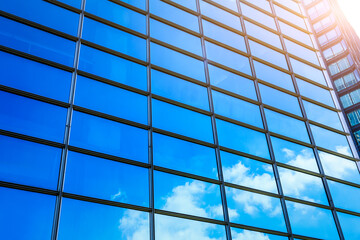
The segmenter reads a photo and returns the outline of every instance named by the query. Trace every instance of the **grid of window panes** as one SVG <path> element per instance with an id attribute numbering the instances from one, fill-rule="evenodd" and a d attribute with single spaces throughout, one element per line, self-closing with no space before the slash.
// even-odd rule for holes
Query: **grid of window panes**
<path id="1" fill-rule="evenodd" d="M 360 196 L 360 178 L 356 162 L 340 119 L 340 111 L 336 108 L 313 42 L 299 3 L 295 1 L 169 0 L 46 0 L 0 1 L 1 28 L 0 49 L 2 77 L 0 81 L 1 114 L 0 123 L 1 156 L 0 161 L 0 234 L 5 239 L 158 239 L 272 239 L 359 239 L 360 229 L 352 226 L 360 224 L 360 207 L 352 200 Z M 353 196 L 344 199 L 343 192 Z"/>

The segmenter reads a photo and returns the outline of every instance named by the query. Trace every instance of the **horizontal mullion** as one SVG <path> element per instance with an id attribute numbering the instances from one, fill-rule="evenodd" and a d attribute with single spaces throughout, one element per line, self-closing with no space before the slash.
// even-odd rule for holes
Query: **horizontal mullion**
<path id="1" fill-rule="evenodd" d="M 358 212 L 348 210 L 340 208 L 335 207 L 335 210 L 338 212 L 340 212 L 352 215 L 359 217 L 360 217 L 360 213 Z"/>
<path id="2" fill-rule="evenodd" d="M 308 170 L 294 166 L 290 165 L 280 162 L 276 161 L 277 166 L 288 169 L 292 170 L 306 174 L 311 175 L 317 177 L 322 177 L 325 176 L 319 173 Z"/>
<path id="3" fill-rule="evenodd" d="M 274 2 L 273 0 L 273 4 L 278 6 L 288 11 L 289 12 L 293 13 L 293 14 L 298 16 L 304 19 L 304 21 L 307 17 L 296 11 L 288 7 L 283 5 L 275 0 Z"/>
<path id="4" fill-rule="evenodd" d="M 199 15 L 198 12 L 188 8 L 182 5 L 172 1 L 168 0 L 159 0 L 170 5 L 177 8 L 182 10 L 193 15 L 197 16 Z"/>
<path id="5" fill-rule="evenodd" d="M 295 77 L 310 83 L 314 85 L 318 86 L 326 90 L 333 90 L 333 89 L 329 87 L 315 81 L 305 77 L 296 73 L 294 73 Z"/>
<path id="6" fill-rule="evenodd" d="M 207 2 L 207 3 L 212 5 L 229 13 L 234 15 L 238 17 L 240 17 L 240 14 L 238 12 L 228 8 L 218 3 L 211 0 L 203 0 L 203 2 Z"/>
<path id="7" fill-rule="evenodd" d="M 247 74 L 241 72 L 232 68 L 226 66 L 215 61 L 207 59 L 207 62 L 210 64 L 223 69 L 224 70 L 231 72 L 244 77 L 247 78 L 254 80 L 255 79 L 254 77 Z"/>
<path id="8" fill-rule="evenodd" d="M 260 157 L 246 153 L 236 150 L 227 147 L 221 146 L 219 146 L 219 148 L 222 152 L 223 151 L 234 154 L 248 158 L 263 162 L 271 164 L 275 163 L 271 160 Z"/>
<path id="9" fill-rule="evenodd" d="M 280 35 L 279 31 L 275 30 L 274 29 L 267 26 L 259 22 L 258 22 L 255 20 L 246 16 L 243 16 L 243 19 L 255 25 L 257 25 L 257 26 L 269 31 L 277 35 Z"/>
<path id="10" fill-rule="evenodd" d="M 90 150 L 69 145 L 68 148 L 69 151 L 73 151 L 75 152 L 84 154 L 105 159 L 113 161 L 127 164 L 139 167 L 148 168 L 152 167 L 151 166 L 150 164 L 133 160 L 120 157 L 103 153 Z"/>
<path id="11" fill-rule="evenodd" d="M 264 46 L 266 46 L 266 47 L 278 52 L 284 54 L 286 54 L 286 50 L 285 52 L 284 50 L 274 46 L 268 43 L 258 39 L 258 38 L 253 37 L 249 35 L 248 34 L 248 39 L 258 43 Z"/>
<path id="12" fill-rule="evenodd" d="M 355 161 L 355 162 L 359 161 L 359 160 L 353 157 L 339 153 L 325 148 L 318 146 L 317 145 L 317 149 L 321 151 L 329 153 L 340 157 L 345 158 L 349 160 Z"/>
<path id="13" fill-rule="evenodd" d="M 278 113 L 280 113 L 289 117 L 291 117 L 298 120 L 305 122 L 307 119 L 303 117 L 297 115 L 283 110 L 266 104 L 263 104 L 264 108 L 274 111 Z"/>
<path id="14" fill-rule="evenodd" d="M 254 56 L 252 56 L 253 59 L 259 62 L 271 67 L 283 72 L 288 74 L 292 74 L 292 72 L 291 72 L 287 69 L 285 69 L 281 67 L 279 67 L 279 66 L 272 63 L 264 60 L 261 58 Z"/>
<path id="15" fill-rule="evenodd" d="M 322 71 L 326 70 L 326 68 L 323 68 L 320 66 L 308 61 L 303 58 L 299 57 L 298 56 L 288 52 L 289 57 L 293 58 L 312 67 Z"/>
<path id="16" fill-rule="evenodd" d="M 303 47 L 315 52 L 319 51 L 319 50 L 306 44 L 305 44 L 302 42 L 298 40 L 288 36 L 282 33 L 281 35 L 286 39 L 291 41 Z"/>
<path id="17" fill-rule="evenodd" d="M 308 120 L 310 124 L 326 129 L 330 131 L 335 132 L 342 135 L 347 136 L 351 135 L 350 134 L 340 130 L 333 128 L 323 124 L 309 119 L 310 120 Z"/>
<path id="18" fill-rule="evenodd" d="M 42 188 L 26 185 L 14 183 L 4 181 L 0 181 L 0 187 L 4 187 L 14 189 L 21 190 L 38 193 L 46 194 L 56 196 L 60 193 L 57 192 L 59 191 Z"/>
<path id="19" fill-rule="evenodd" d="M 309 143 L 305 142 L 292 138 L 286 136 L 273 132 L 269 131 L 270 136 L 276 137 L 287 141 L 295 143 L 301 145 L 311 148 L 313 148 L 316 146 Z"/>
<path id="20" fill-rule="evenodd" d="M 324 209 L 326 209 L 331 210 L 332 208 L 330 206 L 322 204 L 317 203 L 295 198 L 286 196 L 284 196 L 284 199 L 288 201 L 299 203 L 311 206 L 318 207 Z"/>
<path id="21" fill-rule="evenodd" d="M 276 15 L 271 12 L 269 12 L 258 6 L 257 5 L 250 2 L 252 0 L 239 0 L 239 2 L 243 3 L 263 13 L 269 16 L 274 18 L 275 16 Z"/>
<path id="22" fill-rule="evenodd" d="M 250 56 L 249 54 L 243 51 L 238 49 L 225 44 L 214 39 L 210 38 L 206 36 L 204 36 L 204 40 L 205 40 L 209 42 L 213 43 L 226 49 L 241 55 L 248 57 Z"/>
<path id="23" fill-rule="evenodd" d="M 71 11 L 79 14 L 81 13 L 81 9 L 74 7 L 59 1 L 55 0 L 43 0 L 45 1 L 55 5 Z"/>
<path id="24" fill-rule="evenodd" d="M 272 197 L 277 198 L 281 198 L 281 195 L 274 193 L 269 192 L 257 189 L 244 186 L 231 183 L 227 182 L 224 182 L 224 184 L 226 187 L 230 187 L 233 188 L 250 192 L 255 193 Z"/>
<path id="25" fill-rule="evenodd" d="M 277 231 L 268 229 L 260 228 L 252 226 L 230 222 L 230 226 L 236 228 L 244 229 L 252 231 L 261 232 L 269 234 L 271 234 L 283 236 L 289 236 L 289 234 L 284 232 Z"/>
<path id="26" fill-rule="evenodd" d="M 300 95 L 295 92 L 289 90 L 278 86 L 269 82 L 259 79 L 257 79 L 258 83 L 262 84 L 275 89 L 285 93 L 291 95 L 295 97 L 299 97 Z"/>
<path id="27" fill-rule="evenodd" d="M 306 100 L 307 101 L 323 107 L 330 110 L 337 112 L 341 112 L 342 111 L 334 107 L 329 106 L 325 104 L 312 99 L 313 98 L 304 97 L 306 96 L 301 95 L 302 100 Z"/>
<path id="28" fill-rule="evenodd" d="M 249 102 L 256 105 L 260 105 L 261 104 L 260 102 L 246 97 L 235 93 L 228 90 L 223 89 L 212 85 L 210 85 L 211 89 L 225 94 L 242 100 Z"/>
<path id="29" fill-rule="evenodd" d="M 360 184 L 348 181 L 333 177 L 326 175 L 325 174 L 326 179 L 337 182 L 342 184 L 347 185 L 358 188 L 360 189 Z M 356 162 L 355 160 L 354 162 Z"/>
<path id="30" fill-rule="evenodd" d="M 146 11 L 136 7 L 125 2 L 117 0 L 108 0 L 116 4 L 127 8 L 142 14 L 145 15 L 148 13 Z"/>
<path id="31" fill-rule="evenodd" d="M 230 31 L 239 35 L 244 36 L 245 34 L 245 33 L 237 29 L 231 27 L 216 20 L 212 18 L 202 14 L 201 17 L 201 19 L 208 21 L 218 26 Z M 240 22 L 240 19 L 239 20 Z"/>
<path id="32" fill-rule="evenodd" d="M 257 131 L 264 133 L 266 132 L 266 130 L 262 128 L 254 126 L 250 124 L 245 123 L 231 118 L 217 114 L 215 112 L 215 118 L 218 119 L 226 121 L 230 123 L 231 123 L 244 127 Z"/>

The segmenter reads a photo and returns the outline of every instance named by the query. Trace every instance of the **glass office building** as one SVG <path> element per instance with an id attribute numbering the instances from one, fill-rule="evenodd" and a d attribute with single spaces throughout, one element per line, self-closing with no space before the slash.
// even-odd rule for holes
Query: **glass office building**
<path id="1" fill-rule="evenodd" d="M 0 54 L 1 60 L 0 99 L 0 238 L 15 240 L 66 240 L 70 239 L 139 240 L 232 240 L 339 239 L 360 239 L 360 177 L 358 169 L 358 156 L 311 29 L 300 2 L 289 0 L 121 0 L 0 0 Z"/>

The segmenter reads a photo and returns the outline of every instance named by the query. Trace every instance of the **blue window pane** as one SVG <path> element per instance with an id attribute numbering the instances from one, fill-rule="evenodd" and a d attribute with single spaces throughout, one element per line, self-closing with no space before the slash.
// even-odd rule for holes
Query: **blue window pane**
<path id="1" fill-rule="evenodd" d="M 334 107 L 334 103 L 331 96 L 329 91 L 320 87 L 316 86 L 312 84 L 297 78 L 296 79 L 297 83 L 299 88 L 300 94 L 304 96 L 333 107 Z"/>
<path id="2" fill-rule="evenodd" d="M 250 231 L 251 230 L 245 230 L 233 228 L 231 228 L 231 234 L 233 239 L 240 239 L 238 240 L 245 239 L 243 240 L 247 239 L 266 240 L 287 240 L 288 238 L 283 236 L 279 236 L 266 233 Z"/>
<path id="3" fill-rule="evenodd" d="M 338 113 L 327 109 L 312 103 L 305 101 L 303 101 L 307 116 L 309 119 L 328 126 L 342 131 L 343 130 Z"/>
<path id="4" fill-rule="evenodd" d="M 247 33 L 248 34 L 260 40 L 270 44 L 280 49 L 282 49 L 282 47 L 279 36 L 278 35 L 267 30 L 257 25 L 247 21 L 244 21 L 246 27 Z"/>
<path id="5" fill-rule="evenodd" d="M 157 100 L 152 100 L 153 108 L 152 112 L 153 116 L 153 126 L 164 130 L 169 131 L 186 136 L 208 142 L 213 142 L 213 138 L 211 121 L 210 117 L 196 112 Z"/>
<path id="6" fill-rule="evenodd" d="M 215 113 L 239 121 L 256 126 L 262 128 L 263 126 L 259 106 L 239 99 L 216 91 L 212 91 L 212 95 Z"/>
<path id="7" fill-rule="evenodd" d="M 81 4 L 82 0 L 58 0 L 56 1 L 61 2 L 77 8 L 81 8 Z"/>
<path id="8" fill-rule="evenodd" d="M 199 29 L 197 16 L 181 10 L 181 9 L 177 8 L 166 3 L 161 0 L 150 0 L 150 13 L 154 14 L 160 17 L 179 25 L 187 28 L 193 31 L 198 32 L 199 32 Z M 190 2 L 189 0 L 185 2 Z"/>
<path id="9" fill-rule="evenodd" d="M 294 87 L 292 81 L 291 76 L 281 71 L 256 61 L 253 61 L 255 69 L 256 75 L 256 77 L 260 79 L 280 87 L 291 91 L 294 91 Z"/>
<path id="10" fill-rule="evenodd" d="M 256 21 L 264 25 L 277 31 L 277 29 L 274 18 L 260 11 L 241 2 L 240 1 L 241 10 L 244 15 L 251 18 Z M 251 3 L 253 2 L 252 0 Z"/>
<path id="11" fill-rule="evenodd" d="M 272 88 L 265 85 L 259 84 L 260 93 L 261 93 L 262 102 L 269 105 L 280 109 L 297 115 L 302 116 L 301 110 L 299 104 L 298 98 L 278 90 Z"/>
<path id="12" fill-rule="evenodd" d="M 58 237 L 59 240 L 78 239 L 96 240 L 101 239 L 113 240 L 126 239 L 149 239 L 149 213 L 144 212 L 99 204 L 64 198 L 62 205 Z"/>
<path id="13" fill-rule="evenodd" d="M 214 66 L 209 64 L 208 67 L 210 77 L 210 81 L 212 85 L 232 92 L 252 99 L 257 100 L 256 92 L 255 91 L 254 82 L 251 80 L 241 76 Z"/>
<path id="14" fill-rule="evenodd" d="M 145 10 L 146 6 L 146 0 L 121 0 L 121 1 L 129 4 L 136 7 L 141 9 L 144 10 Z"/>
<path id="15" fill-rule="evenodd" d="M 206 177 L 213 178 L 217 178 L 217 169 L 215 151 L 214 149 L 193 143 L 178 139 L 155 133 L 153 135 L 153 159 L 154 165 L 185 172 Z"/>
<path id="16" fill-rule="evenodd" d="M 326 195 L 323 184 L 321 179 L 317 177 L 303 173 L 280 167 L 278 167 L 281 183 L 282 188 L 284 193 L 284 195 L 300 199 L 307 201 L 328 205 L 328 203 Z"/>
<path id="17" fill-rule="evenodd" d="M 320 172 L 319 171 L 314 154 L 313 150 L 310 148 L 275 137 L 271 137 L 272 146 L 275 156 L 275 161 L 283 163 L 293 166 L 316 172 Z"/>
<path id="18" fill-rule="evenodd" d="M 151 87 L 152 93 L 158 95 L 193 106 L 199 108 L 206 110 L 209 110 L 209 106 L 207 89 L 204 87 L 187 81 L 155 70 L 151 70 L 151 79 L 152 83 Z"/>
<path id="19" fill-rule="evenodd" d="M 332 197 L 335 207 L 336 207 L 356 212 L 360 213 L 360 206 L 356 200 L 356 199 L 360 199 L 360 190 L 359 188 L 344 184 L 333 181 L 328 180 L 328 183 Z"/>
<path id="20" fill-rule="evenodd" d="M 83 45 L 82 44 L 80 56 L 79 69 L 101 77 L 107 78 L 114 81 L 140 89 L 145 90 L 147 89 L 146 71 L 146 67 L 128 60 L 94 49 Z"/>
<path id="21" fill-rule="evenodd" d="M 179 48 L 181 48 L 192 53 L 202 56 L 202 51 L 200 38 L 163 23 L 150 18 L 150 33 L 151 37 L 156 39 L 167 43 Z"/>
<path id="22" fill-rule="evenodd" d="M 268 147 L 266 139 L 265 134 L 237 125 L 221 120 L 217 119 L 216 123 L 218 135 L 220 145 L 226 147 L 239 151 L 265 158 L 270 158 L 269 153 Z"/>
<path id="23" fill-rule="evenodd" d="M 208 218 L 212 218 L 220 220 L 224 219 L 223 215 L 219 185 L 213 184 L 179 176 L 156 171 L 154 173 L 154 190 L 155 208 L 158 209 L 175 212 L 192 215 Z"/>
<path id="24" fill-rule="evenodd" d="M 143 15 L 113 2 L 104 0 L 86 0 L 86 6 L 85 10 L 88 12 L 110 21 L 125 27 L 139 32 L 145 34 L 146 32 L 146 19 L 145 15 Z"/>
<path id="25" fill-rule="evenodd" d="M 311 128 L 314 138 L 315 142 L 318 146 L 323 147 L 336 152 L 349 156 L 353 156 L 348 142 L 347 137 L 341 134 L 333 132 L 329 130 L 313 125 L 310 124 Z"/>
<path id="26" fill-rule="evenodd" d="M 78 112 L 74 112 L 73 116 L 71 132 L 70 145 L 117 156 L 143 162 L 148 162 L 148 146 L 147 131 L 142 129 L 90 115 Z"/>
<path id="27" fill-rule="evenodd" d="M 246 48 L 245 43 L 244 37 L 238 34 L 221 27 L 208 21 L 204 20 L 202 20 L 204 35 L 222 43 L 223 43 L 231 47 L 233 47 L 244 52 L 247 52 Z"/>
<path id="28" fill-rule="evenodd" d="M 305 123 L 304 122 L 273 111 L 266 109 L 265 108 L 265 112 L 268 125 L 270 131 L 273 132 L 292 138 L 297 139 L 301 141 L 309 143 L 309 138 Z"/>
<path id="29" fill-rule="evenodd" d="M 250 40 L 249 43 L 250 44 L 251 54 L 268 62 L 276 65 L 287 70 L 288 70 L 288 67 L 286 59 L 284 54 L 281 53 L 267 47 L 256 42 Z"/>
<path id="30" fill-rule="evenodd" d="M 290 37 L 307 45 L 311 47 L 313 47 L 313 44 L 309 34 L 306 33 L 296 28 L 284 23 L 280 21 L 279 20 L 279 24 L 281 31 Z"/>
<path id="31" fill-rule="evenodd" d="M 207 57 L 208 59 L 219 63 L 223 65 L 234 69 L 241 72 L 251 75 L 251 71 L 250 67 L 249 60 L 248 58 L 244 56 L 224 48 L 209 42 L 206 42 L 205 47 L 206 45 Z"/>
<path id="32" fill-rule="evenodd" d="M 61 149 L 27 141 L 0 135 L 0 149 L 1 153 L 0 166 L 0 180 L 3 181 L 33 186 L 55 190 L 57 186 L 57 182 L 58 178 L 61 155 Z"/>
<path id="33" fill-rule="evenodd" d="M 221 9 L 213 5 L 202 0 L 200 2 L 201 13 L 213 19 L 226 25 L 227 26 L 237 30 L 242 31 L 242 28 L 239 17 Z M 225 1 L 220 1 L 223 2 Z"/>
<path id="34" fill-rule="evenodd" d="M 171 1 L 181 5 L 190 9 L 196 11 L 196 0 L 169 0 Z M 152 1 L 154 0 L 150 0 Z"/>
<path id="35" fill-rule="evenodd" d="M 224 181 L 235 184 L 265 191 L 276 193 L 278 193 L 273 171 L 272 166 L 269 164 L 261 162 L 251 159 L 233 154 L 226 152 L 222 151 L 220 152 Z"/>
<path id="36" fill-rule="evenodd" d="M 62 142 L 66 123 L 66 109 L 61 107 L 20 96 L 0 91 L 0 128 L 5 130 L 19 133 L 45 139 L 58 142 Z"/>
<path id="37" fill-rule="evenodd" d="M 319 151 L 319 155 L 322 165 L 323 168 L 326 175 L 341 179 L 347 181 L 353 182 L 359 184 L 360 184 L 360 176 L 359 171 L 356 165 L 356 162 L 343 158 L 330 154 L 325 152 Z"/>
<path id="38" fill-rule="evenodd" d="M 75 104 L 87 108 L 100 112 L 129 120 L 147 124 L 147 97 L 136 93 L 132 92 L 110 85 L 87 78 L 79 76 L 77 80 L 75 98 Z"/>
<path id="39" fill-rule="evenodd" d="M 71 78 L 71 73 L 36 62 L 4 52 L 0 52 L 0 62 L 1 60 L 0 71 L 2 75 L 0 80 L 0 84 L 47 97 L 62 101 L 67 102 L 69 98 Z M 21 71 L 19 71 L 19 66 L 21 66 Z"/>
<path id="40" fill-rule="evenodd" d="M 55 202 L 55 196 L 52 196 L 0 187 L 0 229 L 1 237 L 5 239 L 28 239 L 47 240 L 51 238 L 52 227 Z"/>
<path id="41" fill-rule="evenodd" d="M 317 65 L 319 66 L 319 62 L 318 57 L 316 52 L 302 46 L 291 41 L 290 40 L 284 39 L 285 44 L 288 52 L 307 61 Z"/>
<path id="42" fill-rule="evenodd" d="M 345 239 L 350 240 L 355 240 L 360 239 L 360 228 L 353 226 L 360 226 L 360 217 L 343 213 L 339 212 L 337 212 L 337 213 L 340 223 Z"/>
<path id="43" fill-rule="evenodd" d="M 294 234 L 309 236 L 322 239 L 339 239 L 334 220 L 330 210 L 315 207 L 294 202 L 286 201 L 287 209 L 289 215 L 291 227 Z"/>
<path id="44" fill-rule="evenodd" d="M 67 10 L 54 4 L 41 0 L 14 0 L 10 1 L 0 1 L 0 10 L 7 12 L 40 24 L 66 33 L 72 35 L 76 36 L 77 32 L 79 16 L 78 14 Z"/>
<path id="45" fill-rule="evenodd" d="M 175 51 L 151 42 L 151 60 L 153 64 L 170 70 L 192 78 L 205 82 L 205 75 L 203 62 L 196 59 Z"/>
<path id="46" fill-rule="evenodd" d="M 214 240 L 212 239 L 221 240 L 226 240 L 225 226 L 221 225 L 209 224 L 211 223 L 197 221 L 181 218 L 167 216 L 165 215 L 155 214 L 155 235 L 156 239 L 177 239 L 200 240 Z"/>
<path id="47" fill-rule="evenodd" d="M 66 170 L 64 191 L 66 192 L 108 200 L 136 205 L 148 206 L 149 195 L 148 176 L 148 169 L 134 166 L 110 160 L 103 159 L 69 151 Z"/>
<path id="48" fill-rule="evenodd" d="M 85 17 L 84 22 L 82 37 L 83 39 L 105 47 L 125 54 L 142 60 L 146 62 L 146 40 L 126 32 L 119 30 L 115 28 L 93 20 Z"/>
<path id="49" fill-rule="evenodd" d="M 303 76 L 309 79 L 324 85 L 327 86 L 325 79 L 325 78 L 322 71 L 311 66 L 301 62 L 292 58 L 290 58 L 290 60 L 293 70 L 295 73 Z"/>
<path id="50" fill-rule="evenodd" d="M 75 42 L 66 39 L 32 27 L 1 17 L 0 18 L 0 25 L 3 26 L 0 32 L 0 44 L 20 51 L 53 61 L 62 64 L 69 66 L 73 66 L 73 62 L 75 49 Z"/>
<path id="51" fill-rule="evenodd" d="M 227 198 L 228 207 L 228 211 L 231 213 L 229 217 L 231 222 L 262 228 L 280 231 L 286 231 L 285 223 L 280 201 L 279 199 L 255 193 L 237 189 L 233 188 L 226 187 L 225 189 Z"/>

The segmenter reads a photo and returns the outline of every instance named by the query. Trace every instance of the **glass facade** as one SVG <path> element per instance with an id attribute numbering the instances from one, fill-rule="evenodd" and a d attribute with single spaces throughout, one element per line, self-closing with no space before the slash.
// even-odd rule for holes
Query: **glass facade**
<path id="1" fill-rule="evenodd" d="M 225 240 L 338 239 L 360 239 L 360 230 L 348 226 L 360 222 L 360 207 L 350 199 L 343 199 L 343 192 L 350 192 L 353 197 L 360 196 L 360 177 L 357 167 L 358 155 L 343 122 L 338 100 L 333 98 L 332 86 L 316 45 L 301 3 L 293 0 L 258 0 L 254 1 L 212 0 L 65 0 L 59 1 L 27 0 L 0 1 L 0 52 L 2 77 L 0 81 L 0 235 L 5 239 L 26 240 L 108 239 L 144 240 L 149 239 Z M 319 15 L 322 9 L 317 9 L 311 16 Z"/>

